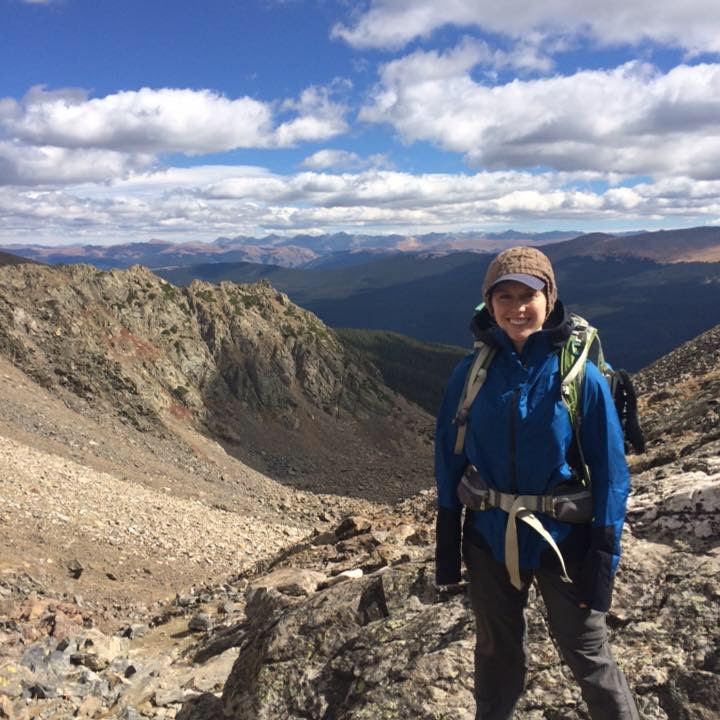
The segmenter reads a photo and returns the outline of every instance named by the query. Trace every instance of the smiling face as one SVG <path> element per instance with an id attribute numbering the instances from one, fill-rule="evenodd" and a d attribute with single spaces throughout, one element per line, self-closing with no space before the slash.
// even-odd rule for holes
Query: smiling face
<path id="1" fill-rule="evenodd" d="M 547 316 L 548 305 L 545 293 L 541 290 L 535 290 L 520 282 L 508 280 L 500 283 L 493 289 L 491 297 L 492 313 L 498 325 L 508 336 L 513 343 L 519 354 L 530 335 L 541 329 Z"/>

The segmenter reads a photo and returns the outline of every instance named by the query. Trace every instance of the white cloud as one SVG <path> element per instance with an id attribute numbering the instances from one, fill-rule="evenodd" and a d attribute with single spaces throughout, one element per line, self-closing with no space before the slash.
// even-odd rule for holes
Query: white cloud
<path id="1" fill-rule="evenodd" d="M 0 98 L 0 184 L 60 184 L 82 182 L 101 182 L 124 177 L 131 171 L 150 168 L 162 154 L 177 153 L 193 156 L 242 148 L 277 148 L 330 139 L 346 131 L 345 107 L 332 99 L 330 90 L 319 87 L 307 88 L 298 99 L 272 104 L 248 98 L 230 99 L 207 90 L 167 89 L 127 91 L 92 99 L 81 89 L 47 91 L 42 87 L 34 87 L 20 101 L 10 98 Z M 288 118 L 279 122 L 278 116 Z"/>
<path id="2" fill-rule="evenodd" d="M 231 100 L 205 90 L 152 89 L 144 88 L 138 91 L 125 91 L 95 99 L 79 98 L 76 93 L 64 97 L 59 93 L 34 92 L 25 97 L 3 121 L 7 133 L 22 142 L 35 145 L 51 145 L 68 148 L 99 148 L 125 152 L 144 152 L 148 153 L 177 152 L 197 154 L 270 144 L 272 113 L 267 105 L 249 98 Z"/>
<path id="3" fill-rule="evenodd" d="M 605 200 L 610 206 L 625 210 L 631 210 L 641 205 L 642 201 L 641 195 L 634 189 L 627 187 L 622 187 L 618 188 L 612 188 L 605 193 Z"/>
<path id="4" fill-rule="evenodd" d="M 481 46 L 466 42 L 445 53 L 419 51 L 384 65 L 371 100 L 359 113 L 362 121 L 391 124 L 405 142 L 430 141 L 446 150 L 463 153 L 472 165 L 494 168 L 550 167 L 558 171 L 593 171 L 631 175 L 685 174 L 702 179 L 720 178 L 720 64 L 681 65 L 664 74 L 649 65 L 633 62 L 611 70 L 584 70 L 572 75 L 522 81 L 517 79 L 505 85 L 489 87 L 474 80 L 471 73 L 483 51 Z"/>
<path id="5" fill-rule="evenodd" d="M 199 190 L 204 197 L 214 200 L 246 200 L 262 203 L 276 201 L 285 198 L 288 192 L 288 184 L 281 177 L 269 175 L 265 177 L 240 176 L 223 180 L 206 186 Z"/>
<path id="6" fill-rule="evenodd" d="M 362 159 L 357 153 L 343 150 L 331 149 L 324 149 L 316 152 L 306 158 L 302 163 L 303 167 L 313 170 L 321 170 L 331 168 L 336 168 L 347 169 L 359 167 L 362 163 Z"/>
<path id="7" fill-rule="evenodd" d="M 272 105 L 247 97 L 231 99 L 207 90 L 143 88 L 137 91 L 125 91 L 99 98 L 88 98 L 75 91 L 51 92 L 35 89 L 19 102 L 5 99 L 0 109 L 0 122 L 6 134 L 23 143 L 71 148 L 93 148 L 126 152 L 203 154 L 241 148 L 286 147 L 301 142 L 327 139 L 345 131 L 344 108 L 332 102 L 327 93 L 315 88 L 305 90 L 299 101 L 284 106 L 296 112 L 296 117 L 275 127 Z"/>
<path id="8" fill-rule="evenodd" d="M 480 173 L 473 175 L 427 174 L 421 175 L 381 170 L 371 170 L 359 173 L 335 174 L 304 172 L 288 177 L 270 176 L 263 178 L 235 178 L 216 183 L 200 190 L 203 196 L 226 200 L 254 198 L 268 203 L 289 202 L 313 205 L 326 208 L 351 207 L 386 207 L 400 210 L 407 208 L 439 207 L 449 203 L 454 206 L 464 203 L 481 201 L 515 189 L 548 187 L 547 178 L 527 173 Z"/>
<path id="9" fill-rule="evenodd" d="M 303 160 L 302 167 L 311 170 L 324 170 L 332 168 L 338 170 L 356 170 L 369 167 L 386 168 L 390 166 L 390 162 L 385 154 L 374 154 L 365 158 L 354 152 L 337 149 L 323 149 L 314 153 Z"/>
<path id="10" fill-rule="evenodd" d="M 275 231 L 289 234 L 308 231 L 427 232 L 433 230 L 465 230 L 522 223 L 564 224 L 576 227 L 622 221 L 627 225 L 643 226 L 645 222 L 658 217 L 695 224 L 714 223 L 720 214 L 720 180 L 698 181 L 686 176 L 595 191 L 573 186 L 573 176 L 566 173 L 485 172 L 463 175 L 432 173 L 419 175 L 381 170 L 339 174 L 303 172 L 288 176 L 277 175 L 260 168 L 237 167 L 180 169 L 131 174 L 128 179 L 103 185 L 68 187 L 64 190 L 25 190 L 15 187 L 0 188 L 0 214 L 3 218 L 0 243 L 28 241 L 104 242 L 157 237 L 180 240 L 212 239 L 221 235 L 261 235 Z"/>
<path id="11" fill-rule="evenodd" d="M 301 141 L 322 141 L 341 134 L 348 128 L 344 117 L 347 110 L 346 106 L 331 100 L 330 89 L 311 86 L 303 91 L 298 100 L 288 100 L 283 103 L 283 109 L 297 112 L 297 117 L 280 125 L 273 133 L 275 146 L 283 147 L 294 145 Z"/>
<path id="12" fill-rule="evenodd" d="M 133 169 L 147 167 L 154 161 L 153 156 L 137 153 L 127 154 L 110 150 L 65 148 L 45 145 L 39 146 L 25 145 L 15 142 L 0 140 L 0 184 L 33 185 L 62 184 L 84 182 L 105 182 L 125 175 Z"/>
<path id="13" fill-rule="evenodd" d="M 720 52 L 720 17 L 716 0 L 632 0 L 606 0 L 600 3 L 595 0 L 545 0 L 538 2 L 523 0 L 509 0 L 499 3 L 488 0 L 449 0 L 439 3 L 434 0 L 372 0 L 368 11 L 359 15 L 351 25 L 336 25 L 331 34 L 358 48 L 400 48 L 416 37 L 427 37 L 435 30 L 445 25 L 470 26 L 516 38 L 522 38 L 533 32 L 548 38 L 571 35 L 588 36 L 600 45 L 635 44 L 648 40 L 685 49 L 691 52 Z"/>
<path id="14" fill-rule="evenodd" d="M 178 191 L 193 190 L 229 179 L 240 177 L 245 178 L 250 182 L 261 180 L 269 175 L 268 171 L 263 168 L 255 166 L 221 165 L 197 165 L 190 167 L 172 167 L 157 169 L 150 172 L 134 172 L 121 179 L 113 181 L 112 185 L 113 191 L 124 194 L 129 193 L 140 195 L 148 195 Z M 83 192 L 93 193 L 95 189 L 100 194 L 107 192 L 102 188 L 97 189 L 89 185 L 81 188 Z"/>

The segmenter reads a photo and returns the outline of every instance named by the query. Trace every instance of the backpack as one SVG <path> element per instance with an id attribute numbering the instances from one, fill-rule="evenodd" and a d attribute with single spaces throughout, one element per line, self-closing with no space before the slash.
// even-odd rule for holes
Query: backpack
<path id="1" fill-rule="evenodd" d="M 626 450 L 632 449 L 637 455 L 645 451 L 645 439 L 638 419 L 636 393 L 630 376 L 624 369 L 615 370 L 605 359 L 598 331 L 579 315 L 571 314 L 573 324 L 570 336 L 560 350 L 559 359 L 561 382 L 561 398 L 568 412 L 573 431 L 574 440 L 569 453 L 568 463 L 575 469 L 584 485 L 590 487 L 590 473 L 584 460 L 579 438 L 581 418 L 580 401 L 586 361 L 590 357 L 608 383 L 623 431 Z M 467 420 L 471 405 L 483 384 L 496 349 L 481 341 L 474 342 L 476 355 L 466 379 L 454 422 L 459 428 L 454 451 L 456 455 L 463 452 Z"/>

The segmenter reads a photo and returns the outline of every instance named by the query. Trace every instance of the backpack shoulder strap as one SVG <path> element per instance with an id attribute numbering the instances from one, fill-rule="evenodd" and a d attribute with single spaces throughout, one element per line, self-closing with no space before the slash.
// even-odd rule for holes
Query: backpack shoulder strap
<path id="1" fill-rule="evenodd" d="M 570 336 L 563 346 L 560 355 L 560 368 L 563 399 L 572 393 L 572 387 L 576 385 L 576 379 L 580 379 L 580 384 L 584 376 L 585 365 L 592 346 L 596 343 L 598 349 L 597 356 L 600 363 L 604 364 L 604 358 L 597 331 L 588 321 L 578 315 L 572 314 L 571 318 L 575 322 Z M 571 409 L 576 410 L 574 402 Z"/>
<path id="2" fill-rule="evenodd" d="M 587 359 L 593 346 L 596 348 L 596 362 L 601 371 L 605 366 L 604 357 L 599 337 L 596 329 L 580 316 L 572 314 L 573 326 L 572 333 L 561 349 L 559 357 L 561 385 L 561 398 L 568 412 L 573 431 L 573 451 L 577 458 L 584 486 L 590 487 L 590 471 L 585 461 L 580 441 L 580 426 L 581 422 L 580 401 Z"/>
<path id="3" fill-rule="evenodd" d="M 487 375 L 487 370 L 496 352 L 495 348 L 481 341 L 476 341 L 474 345 L 476 352 L 474 360 L 466 377 L 465 384 L 459 402 L 454 422 L 458 429 L 454 450 L 454 454 L 463 454 L 467 423 L 470 408 L 485 380 Z"/>

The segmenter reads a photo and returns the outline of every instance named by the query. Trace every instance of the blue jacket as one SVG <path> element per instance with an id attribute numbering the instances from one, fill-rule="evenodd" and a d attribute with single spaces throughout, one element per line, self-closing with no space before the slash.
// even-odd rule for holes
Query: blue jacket
<path id="1" fill-rule="evenodd" d="M 560 398 L 559 350 L 569 335 L 572 323 L 559 302 L 542 330 L 529 337 L 519 356 L 508 337 L 495 325 L 486 310 L 475 317 L 475 335 L 498 348 L 485 381 L 469 412 L 463 455 L 453 454 L 458 429 L 453 422 L 473 355 L 464 358 L 455 369 L 447 385 L 436 428 L 435 468 L 438 496 L 436 563 L 438 584 L 446 584 L 460 580 L 461 507 L 455 491 L 467 464 L 474 465 L 490 486 L 507 493 L 545 495 L 574 476 L 568 460 L 573 442 L 573 430 L 568 413 Z M 624 451 L 624 438 L 608 385 L 594 364 L 587 362 L 580 406 L 580 444 L 591 473 L 594 513 L 591 526 L 568 525 L 540 513 L 536 514 L 561 548 L 564 557 L 578 568 L 575 579 L 581 598 L 597 610 L 609 609 L 614 575 L 620 556 L 620 541 L 630 481 Z M 464 539 L 488 548 L 498 562 L 504 563 L 504 542 L 507 513 L 497 507 L 481 512 L 466 511 Z M 543 538 L 524 523 L 518 523 L 520 567 L 530 569 L 552 564 L 554 555 Z"/>

